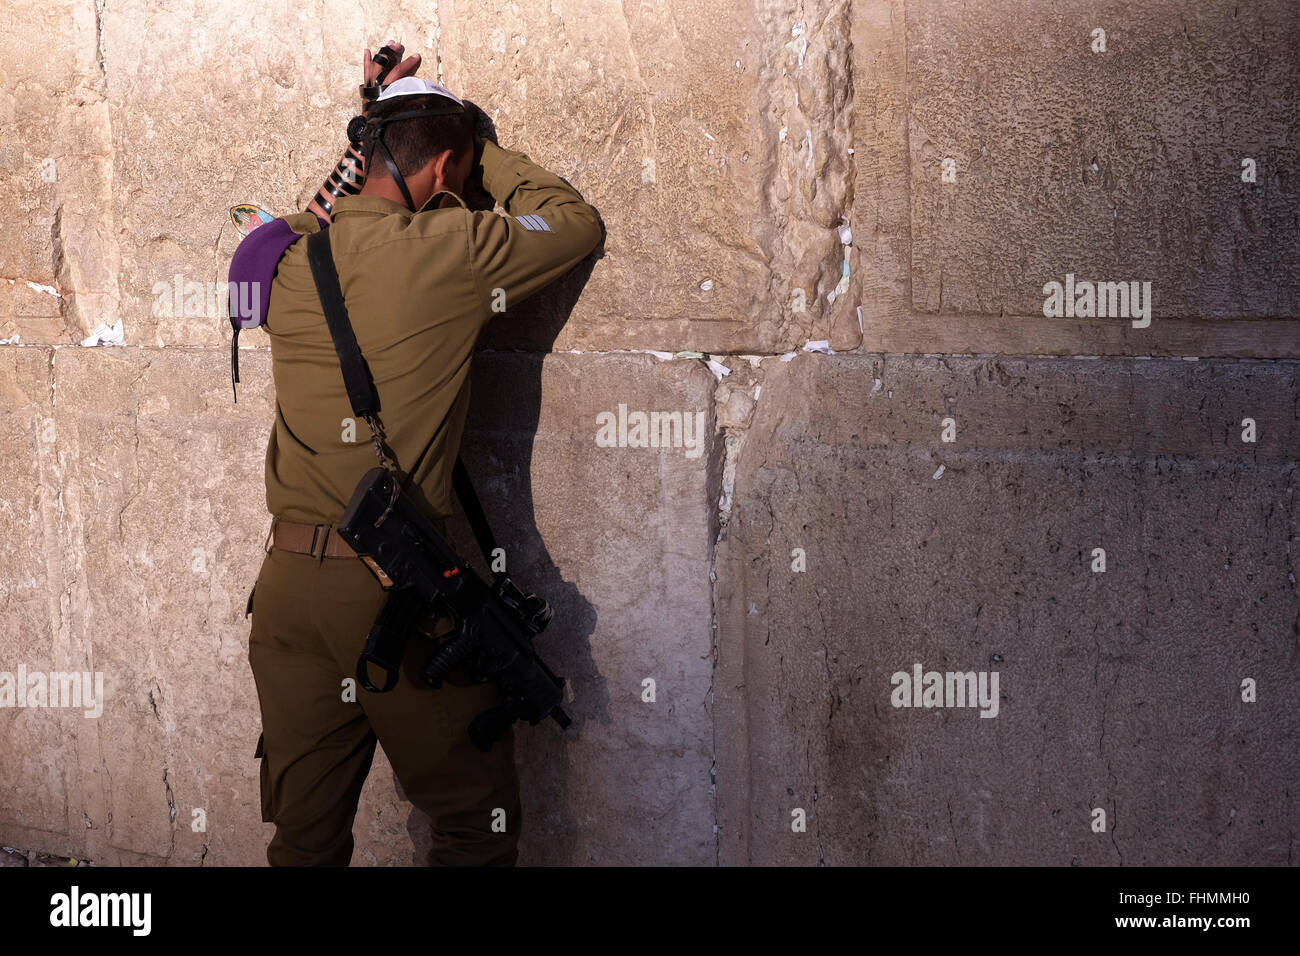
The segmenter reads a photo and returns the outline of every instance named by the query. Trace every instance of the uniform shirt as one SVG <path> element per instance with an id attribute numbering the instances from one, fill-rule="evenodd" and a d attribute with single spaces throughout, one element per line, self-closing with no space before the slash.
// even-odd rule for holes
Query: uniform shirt
<path id="1" fill-rule="evenodd" d="M 480 139 L 483 187 L 510 215 L 471 210 L 452 192 L 457 205 L 435 209 L 438 193 L 417 213 L 384 198 L 357 195 L 341 197 L 334 206 L 331 245 L 349 316 L 379 396 L 381 421 L 400 468 L 412 476 L 412 489 L 435 520 L 451 516 L 451 471 L 459 450 L 468 407 L 471 354 L 482 326 L 501 310 L 502 294 L 507 311 L 567 272 L 599 244 L 603 233 L 595 212 L 572 187 L 521 154 Z M 365 420 L 356 419 L 348 435 L 345 419 L 353 419 L 339 363 L 311 274 L 304 237 L 285 252 L 272 283 L 265 331 L 270 335 L 277 412 L 266 454 L 266 501 L 270 514 L 293 521 L 336 525 L 363 474 L 379 465 Z M 320 230 L 320 223 L 311 212 L 284 217 L 294 231 L 306 235 Z"/>

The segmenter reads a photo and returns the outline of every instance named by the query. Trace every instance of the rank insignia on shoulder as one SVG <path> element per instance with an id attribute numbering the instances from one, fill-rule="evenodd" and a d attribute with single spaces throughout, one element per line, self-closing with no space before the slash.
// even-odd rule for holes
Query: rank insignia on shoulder
<path id="1" fill-rule="evenodd" d="M 269 212 L 255 204 L 239 204 L 229 208 L 231 220 L 242 238 L 246 236 L 260 226 L 272 221 L 275 217 Z"/>
<path id="2" fill-rule="evenodd" d="M 515 216 L 516 220 L 528 230 L 554 232 L 542 217 L 536 214 L 528 214 L 530 215 Z"/>

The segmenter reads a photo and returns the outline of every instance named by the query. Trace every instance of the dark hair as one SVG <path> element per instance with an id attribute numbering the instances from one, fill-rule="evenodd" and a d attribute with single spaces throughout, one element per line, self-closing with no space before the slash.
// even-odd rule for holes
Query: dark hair
<path id="1" fill-rule="evenodd" d="M 453 159 L 459 161 L 473 146 L 474 122 L 467 108 L 461 112 L 399 120 L 384 127 L 383 139 L 404 177 L 413 175 L 435 156 L 447 150 L 452 150 Z M 454 101 L 438 94 L 401 95 L 373 105 L 367 115 L 370 122 L 403 112 L 454 105 Z M 367 169 L 368 174 L 389 175 L 386 163 L 377 155 L 373 155 Z"/>

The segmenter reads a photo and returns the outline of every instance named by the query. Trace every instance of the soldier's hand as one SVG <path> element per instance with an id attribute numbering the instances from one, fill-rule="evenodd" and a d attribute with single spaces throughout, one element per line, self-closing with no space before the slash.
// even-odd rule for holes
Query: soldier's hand
<path id="1" fill-rule="evenodd" d="M 392 48 L 394 60 L 400 60 L 387 74 L 384 78 L 385 85 L 390 84 L 403 77 L 414 75 L 418 69 L 421 62 L 420 54 L 414 54 L 404 60 L 401 59 L 405 47 L 397 41 L 391 40 L 384 46 Z M 364 51 L 363 66 L 363 84 L 368 85 L 377 81 L 382 68 L 380 64 L 374 62 L 369 47 Z"/>

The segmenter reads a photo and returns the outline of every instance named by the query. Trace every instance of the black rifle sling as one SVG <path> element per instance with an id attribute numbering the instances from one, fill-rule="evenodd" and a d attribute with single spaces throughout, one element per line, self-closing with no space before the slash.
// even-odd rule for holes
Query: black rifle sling
<path id="1" fill-rule="evenodd" d="M 356 339 L 348 314 L 331 248 L 329 230 L 325 228 L 307 238 L 308 259 L 323 310 L 339 360 L 352 409 L 357 416 L 366 418 L 378 412 L 379 402 L 368 367 Z M 462 459 L 458 455 L 452 474 L 453 487 L 486 561 L 491 566 L 498 546 Z M 494 579 L 500 573 L 493 572 Z"/>
<path id="2" fill-rule="evenodd" d="M 494 552 L 498 549 L 494 537 L 480 501 L 475 491 L 462 458 L 458 456 L 453 469 L 452 479 L 454 489 L 494 579 L 502 578 L 505 573 L 494 569 Z"/>
<path id="3" fill-rule="evenodd" d="M 347 311 L 337 271 L 334 263 L 328 228 L 308 236 L 307 245 L 308 257 L 313 277 L 332 339 L 339 359 L 351 407 L 356 415 L 363 418 L 378 411 L 378 401 L 368 367 L 358 345 Z"/>

